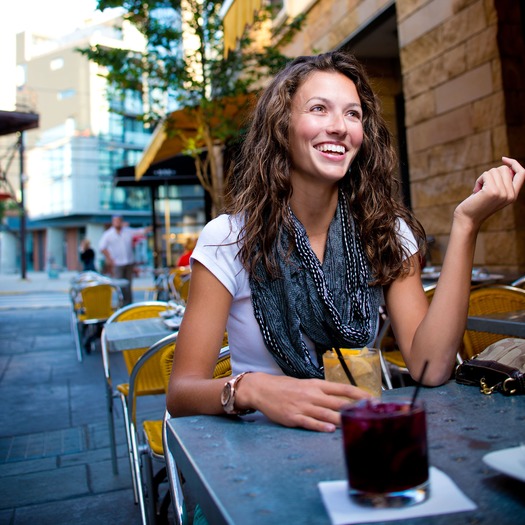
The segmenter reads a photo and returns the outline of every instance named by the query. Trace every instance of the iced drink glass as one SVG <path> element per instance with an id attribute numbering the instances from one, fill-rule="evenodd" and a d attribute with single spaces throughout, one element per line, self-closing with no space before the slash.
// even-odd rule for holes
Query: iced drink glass
<path id="1" fill-rule="evenodd" d="M 358 387 L 363 389 L 372 395 L 378 397 L 381 395 L 381 370 L 378 350 L 365 347 L 361 349 L 340 349 L 341 353 Z M 350 383 L 335 351 L 329 350 L 323 354 L 323 360 L 325 379 L 329 381 L 344 383 Z"/>
<path id="2" fill-rule="evenodd" d="M 402 507 L 424 502 L 429 494 L 428 480 L 429 476 L 426 421 L 425 409 L 422 401 L 417 400 L 412 407 L 410 399 L 391 397 L 381 399 L 366 399 L 344 407 L 341 412 L 343 440 L 349 487 L 349 494 L 352 500 L 361 505 L 375 507 Z"/>

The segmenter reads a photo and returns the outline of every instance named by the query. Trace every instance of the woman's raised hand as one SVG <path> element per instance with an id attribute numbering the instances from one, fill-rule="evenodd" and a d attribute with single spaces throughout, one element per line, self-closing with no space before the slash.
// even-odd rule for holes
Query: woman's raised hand
<path id="1" fill-rule="evenodd" d="M 459 219 L 466 217 L 473 221 L 475 227 L 479 228 L 483 221 L 499 210 L 516 201 L 516 200 L 525 180 L 525 169 L 517 160 L 506 157 L 502 157 L 503 165 L 489 170 L 483 173 L 477 180 L 472 194 L 466 199 L 456 208 L 454 216 Z"/>

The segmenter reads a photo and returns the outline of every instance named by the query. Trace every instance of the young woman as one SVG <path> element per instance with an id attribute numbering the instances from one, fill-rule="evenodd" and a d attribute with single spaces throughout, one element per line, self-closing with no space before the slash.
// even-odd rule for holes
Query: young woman
<path id="1" fill-rule="evenodd" d="M 420 255 L 424 247 L 424 231 L 420 224 L 398 200 L 395 153 L 376 98 L 359 63 L 351 55 L 335 52 L 293 60 L 269 85 L 258 102 L 240 157 L 230 174 L 227 210 L 204 228 L 192 256 L 191 291 L 177 343 L 167 401 L 171 415 L 241 413 L 258 409 L 277 423 L 321 431 L 334 431 L 345 397 L 357 399 L 368 395 L 359 388 L 323 380 L 322 353 L 333 346 L 353 347 L 371 344 L 376 336 L 379 306 L 385 302 L 399 347 L 412 375 L 419 378 L 424 362 L 429 361 L 423 383 L 436 386 L 449 379 L 466 322 L 475 240 L 483 220 L 516 199 L 525 177 L 525 169 L 515 160 L 503 158 L 503 165 L 483 173 L 476 182 L 473 193 L 456 208 L 447 252 L 433 300 L 429 307 L 420 278 Z M 230 381 L 211 379 L 225 329 L 229 337 L 233 375 Z"/>

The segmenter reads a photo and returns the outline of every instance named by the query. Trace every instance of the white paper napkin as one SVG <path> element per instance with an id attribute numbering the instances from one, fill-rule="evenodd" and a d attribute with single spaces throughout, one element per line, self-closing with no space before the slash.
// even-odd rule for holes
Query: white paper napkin
<path id="1" fill-rule="evenodd" d="M 319 487 L 324 503 L 333 525 L 344 525 L 406 519 L 425 516 L 467 511 L 476 509 L 476 504 L 464 495 L 453 481 L 443 472 L 434 467 L 430 467 L 430 497 L 423 503 L 403 508 L 379 509 L 360 506 L 356 504 L 349 498 L 347 481 L 319 482 Z"/>

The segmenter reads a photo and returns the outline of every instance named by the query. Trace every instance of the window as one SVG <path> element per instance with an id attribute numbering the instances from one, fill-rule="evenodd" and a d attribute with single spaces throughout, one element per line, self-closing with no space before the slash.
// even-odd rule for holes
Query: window
<path id="1" fill-rule="evenodd" d="M 66 90 L 59 91 L 57 94 L 57 98 L 60 102 L 60 100 L 65 100 L 71 98 L 76 94 L 76 90 L 74 89 L 64 89 Z"/>
<path id="2" fill-rule="evenodd" d="M 27 69 L 27 65 L 23 64 L 25 65 L 17 65 L 16 68 L 16 84 L 17 88 L 21 88 L 26 85 Z"/>
<path id="3" fill-rule="evenodd" d="M 64 59 L 60 57 L 58 58 L 52 59 L 50 63 L 50 69 L 53 71 L 55 71 L 63 68 L 64 66 Z"/>

